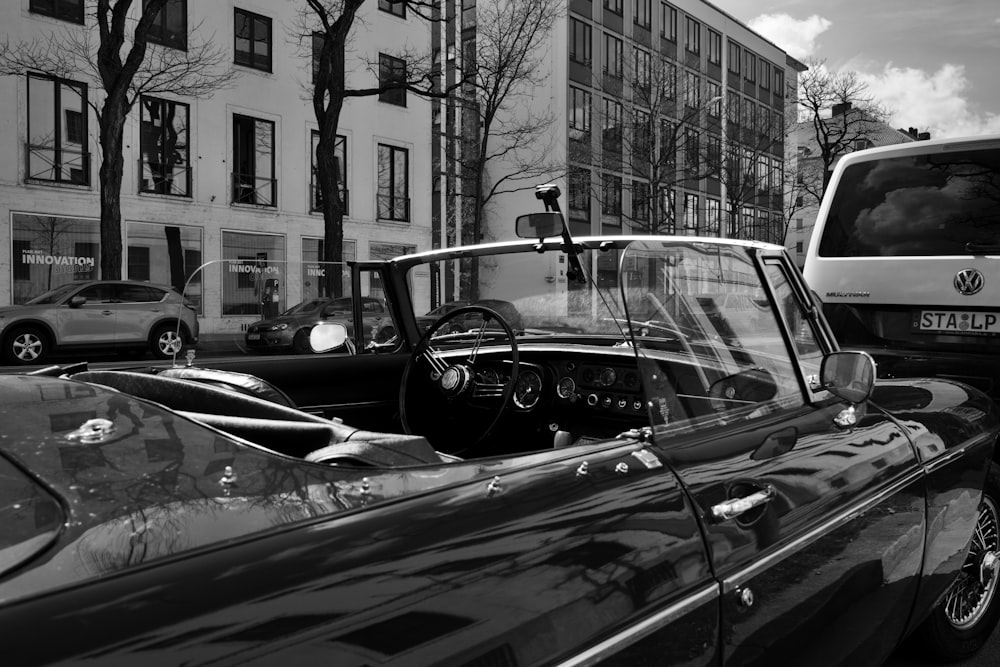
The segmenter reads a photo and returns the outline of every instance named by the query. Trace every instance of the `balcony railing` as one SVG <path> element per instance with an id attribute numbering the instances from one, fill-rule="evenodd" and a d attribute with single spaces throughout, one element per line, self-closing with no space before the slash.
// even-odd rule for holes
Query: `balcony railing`
<path id="1" fill-rule="evenodd" d="M 410 221 L 410 199 L 390 194 L 385 194 L 379 193 L 377 197 L 378 219 L 405 222 Z"/>
<path id="2" fill-rule="evenodd" d="M 322 192 L 319 186 L 314 183 L 310 185 L 310 212 L 321 212 L 323 204 Z M 339 188 L 342 215 L 349 215 L 349 192 L 347 188 Z"/>
<path id="3" fill-rule="evenodd" d="M 45 181 L 83 185 L 90 185 L 90 153 L 82 150 L 26 144 L 26 179 L 30 180 Z"/>
<path id="4" fill-rule="evenodd" d="M 272 178 L 260 177 L 253 175 L 232 173 L 232 196 L 231 203 L 272 207 L 276 206 L 276 190 L 277 180 Z"/>
<path id="5" fill-rule="evenodd" d="M 140 158 L 139 165 L 139 192 L 184 197 L 192 197 L 192 168 L 188 166 L 152 163 Z"/>

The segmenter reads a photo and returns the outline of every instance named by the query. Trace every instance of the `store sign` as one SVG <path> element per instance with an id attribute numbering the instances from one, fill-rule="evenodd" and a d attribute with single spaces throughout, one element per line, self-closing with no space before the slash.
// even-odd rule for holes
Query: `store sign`
<path id="1" fill-rule="evenodd" d="M 93 271 L 96 265 L 96 258 L 87 256 L 76 256 L 54 255 L 43 252 L 43 251 L 24 249 L 21 254 L 21 264 L 26 265 L 44 265 L 53 266 L 56 272 L 67 273 L 73 273 L 78 272 L 89 273 Z"/>

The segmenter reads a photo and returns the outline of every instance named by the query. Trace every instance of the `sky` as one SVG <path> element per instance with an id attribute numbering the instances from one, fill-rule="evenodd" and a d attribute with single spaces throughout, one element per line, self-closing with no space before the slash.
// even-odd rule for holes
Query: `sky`
<path id="1" fill-rule="evenodd" d="M 827 69 L 856 71 L 868 84 L 868 92 L 891 111 L 890 125 L 897 128 L 914 127 L 937 138 L 1000 134 L 1000 1 L 990 0 L 708 0 L 712 4 L 754 29 L 798 60 L 824 61 Z"/>

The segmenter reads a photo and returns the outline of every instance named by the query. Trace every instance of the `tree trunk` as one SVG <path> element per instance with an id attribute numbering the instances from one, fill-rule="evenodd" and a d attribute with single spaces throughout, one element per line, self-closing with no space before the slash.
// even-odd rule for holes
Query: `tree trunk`
<path id="1" fill-rule="evenodd" d="M 115 98 L 109 97 L 99 118 L 100 138 L 102 161 L 99 171 L 100 205 L 100 228 L 101 278 L 107 280 L 117 280 L 122 278 L 123 245 L 122 240 L 121 193 L 124 161 L 123 152 L 123 132 L 125 115 L 122 103 L 115 104 Z"/>

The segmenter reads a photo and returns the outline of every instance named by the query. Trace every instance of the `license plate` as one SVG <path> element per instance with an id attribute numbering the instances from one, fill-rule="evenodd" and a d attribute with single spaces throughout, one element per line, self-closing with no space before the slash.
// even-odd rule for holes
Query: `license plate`
<path id="1" fill-rule="evenodd" d="M 944 333 L 962 335 L 1000 335 L 1000 313 L 988 312 L 954 311 L 917 311 L 913 323 L 913 328 L 918 331 L 932 333 Z"/>
<path id="2" fill-rule="evenodd" d="M 258 333 L 252 333 L 248 334 L 248 340 L 260 340 L 260 334 Z"/>

